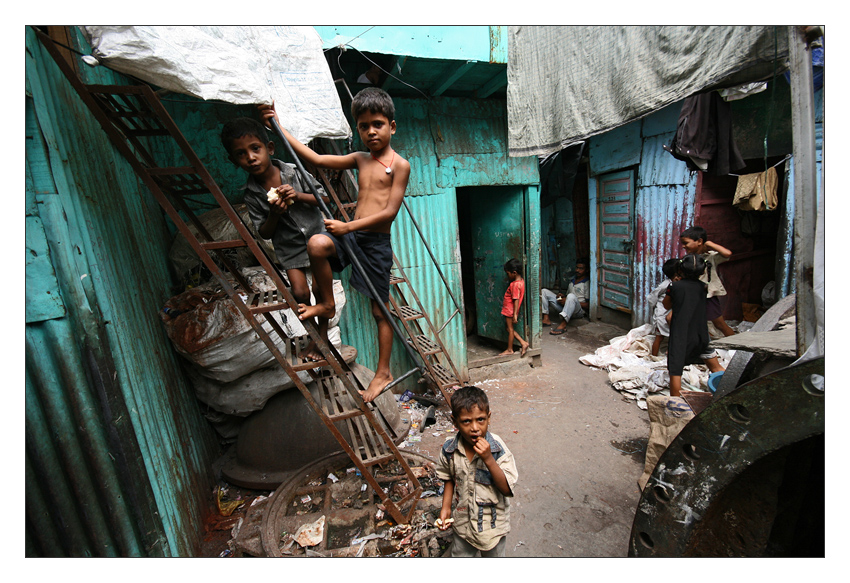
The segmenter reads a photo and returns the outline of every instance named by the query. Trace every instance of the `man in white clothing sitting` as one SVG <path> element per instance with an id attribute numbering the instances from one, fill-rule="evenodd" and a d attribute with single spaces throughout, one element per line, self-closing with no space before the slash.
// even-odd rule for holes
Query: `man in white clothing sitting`
<path id="1" fill-rule="evenodd" d="M 551 336 L 563 334 L 570 319 L 576 317 L 583 317 L 589 306 L 589 284 L 588 261 L 583 259 L 576 262 L 576 274 L 570 281 L 566 295 L 553 292 L 544 288 L 541 292 L 541 298 L 543 318 L 543 325 L 550 325 L 549 312 L 554 309 L 562 318 L 562 322 L 550 331 Z"/>

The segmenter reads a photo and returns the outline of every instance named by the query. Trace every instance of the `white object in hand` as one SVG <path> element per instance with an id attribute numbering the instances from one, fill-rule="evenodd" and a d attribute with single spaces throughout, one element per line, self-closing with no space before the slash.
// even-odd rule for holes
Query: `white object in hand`
<path id="1" fill-rule="evenodd" d="M 267 199 L 269 203 L 273 203 L 277 201 L 280 197 L 277 191 L 277 187 L 272 187 L 267 193 Z M 287 206 L 294 204 L 294 199 L 288 199 L 284 202 L 286 202 Z"/>

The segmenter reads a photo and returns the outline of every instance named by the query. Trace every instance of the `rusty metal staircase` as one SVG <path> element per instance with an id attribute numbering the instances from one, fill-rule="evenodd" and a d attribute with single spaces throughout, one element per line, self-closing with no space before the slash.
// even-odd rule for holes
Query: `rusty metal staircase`
<path id="1" fill-rule="evenodd" d="M 461 310 L 418 224 L 407 203 L 403 199 L 403 206 L 429 254 L 455 306 L 455 310 L 439 328 L 435 326 L 417 295 L 412 283 L 397 257 L 393 254 L 393 271 L 390 278 L 391 292 L 390 296 L 391 314 L 401 322 L 406 334 L 406 341 L 419 355 L 427 370 L 424 377 L 436 394 L 441 394 L 448 405 L 454 387 L 465 384 L 440 337 L 440 333 Z M 314 168 L 314 174 L 320 181 L 338 209 L 337 219 L 348 222 L 354 214 L 357 202 L 358 186 L 351 170 L 333 171 L 322 168 Z M 339 155 L 342 153 L 338 142 L 325 139 L 313 140 L 313 148 L 320 153 Z"/>
<path id="2" fill-rule="evenodd" d="M 407 523 L 412 518 L 422 487 L 390 436 L 388 425 L 377 409 L 363 401 L 359 391 L 365 390 L 342 356 L 333 345 L 323 340 L 312 321 L 303 322 L 309 337 L 288 338 L 274 314 L 297 304 L 276 266 L 269 258 L 228 201 L 163 106 L 154 90 L 146 85 L 85 85 L 61 55 L 57 45 L 46 35 L 37 30 L 38 36 L 63 73 L 119 151 L 150 190 L 158 202 L 268 348 L 270 352 L 337 440 L 397 523 Z M 239 233 L 239 240 L 215 241 L 186 203 L 185 196 L 211 194 Z M 256 291 L 226 257 L 224 250 L 243 247 L 249 248 L 278 289 L 271 291 Z M 412 486 L 410 493 L 396 502 L 384 492 L 369 469 L 393 460 L 400 464 Z M 145 143 L 148 137 L 170 139 L 184 157 L 185 165 L 159 166 Z M 325 358 L 319 362 L 301 363 L 299 354 L 311 337 Z M 319 387 L 317 400 L 298 376 L 298 371 L 307 371 Z M 279 345 L 263 326 L 265 320 L 280 339 Z M 189 227 L 181 212 L 197 230 L 198 236 Z M 348 440 L 339 429 L 340 424 L 348 430 Z M 227 277 L 225 271 L 232 275 L 233 281 Z"/>

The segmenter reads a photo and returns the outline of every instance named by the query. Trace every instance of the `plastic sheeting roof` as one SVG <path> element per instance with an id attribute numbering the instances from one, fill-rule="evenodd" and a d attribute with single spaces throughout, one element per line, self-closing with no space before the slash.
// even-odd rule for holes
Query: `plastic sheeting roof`
<path id="1" fill-rule="evenodd" d="M 343 112 L 335 85 L 322 50 L 322 41 L 315 29 L 306 26 L 81 26 L 82 30 L 92 47 L 92 57 L 113 69 L 174 92 L 236 104 L 267 104 L 273 101 L 281 122 L 296 138 L 305 143 L 314 137 L 347 138 L 352 134 Z"/>
<path id="2" fill-rule="evenodd" d="M 622 125 L 700 91 L 762 80 L 787 70 L 787 28 L 776 26 L 511 26 L 508 35 L 508 90 L 509 152 L 511 156 L 546 155 L 576 142 Z"/>

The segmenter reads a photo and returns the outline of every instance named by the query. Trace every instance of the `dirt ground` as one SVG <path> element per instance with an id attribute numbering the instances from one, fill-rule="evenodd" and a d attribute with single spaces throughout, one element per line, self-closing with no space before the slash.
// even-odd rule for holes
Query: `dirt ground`
<path id="1" fill-rule="evenodd" d="M 488 393 L 492 413 L 490 430 L 503 438 L 515 456 L 519 477 L 512 506 L 511 526 L 506 549 L 506 557 L 626 557 L 631 527 L 640 492 L 636 482 L 642 473 L 649 428 L 647 413 L 609 386 L 606 373 L 581 364 L 578 359 L 628 331 L 614 326 L 582 320 L 570 323 L 567 333 L 556 337 L 543 328 L 541 366 L 532 367 L 529 356 L 471 370 L 472 382 Z M 436 459 L 447 436 L 453 432 L 447 406 L 437 409 L 437 421 L 420 432 L 416 425 L 416 413 L 423 413 L 426 407 L 413 402 L 398 405 L 412 428 L 401 449 Z M 221 516 L 218 524 L 209 524 L 203 556 L 216 557 L 226 550 L 232 522 L 244 512 L 235 512 L 229 522 Z M 229 495 L 247 498 L 271 494 L 230 487 Z M 474 343 L 478 355 L 498 354 L 504 347 L 489 347 Z"/>
<path id="2" fill-rule="evenodd" d="M 503 438 L 515 456 L 519 475 L 511 512 L 512 528 L 507 541 L 506 557 L 625 557 L 635 510 L 641 493 L 636 483 L 643 471 L 645 450 L 649 432 L 648 414 L 612 388 L 607 380 L 607 373 L 581 364 L 577 359 L 627 332 L 611 325 L 581 321 L 570 325 L 566 334 L 551 337 L 548 327 L 543 329 L 541 366 L 532 368 L 528 357 L 472 371 L 472 381 L 488 393 L 492 413 L 490 430 Z M 407 445 L 407 449 L 436 459 L 447 432 L 425 428 L 421 442 Z M 437 427 L 447 427 L 449 422 L 439 415 Z"/>

